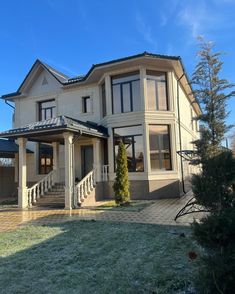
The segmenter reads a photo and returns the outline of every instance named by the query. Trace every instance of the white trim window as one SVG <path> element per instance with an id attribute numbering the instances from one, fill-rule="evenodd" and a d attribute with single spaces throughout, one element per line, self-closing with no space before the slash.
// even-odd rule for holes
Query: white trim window
<path id="1" fill-rule="evenodd" d="M 136 72 L 129 73 L 127 74 L 123 74 L 115 76 L 112 77 L 112 112 L 113 114 L 120 113 L 138 111 L 140 111 L 141 107 L 140 86 L 140 76 L 138 71 Z"/>
<path id="2" fill-rule="evenodd" d="M 131 172 L 144 172 L 144 163 L 143 144 L 142 125 L 135 125 L 137 126 L 132 126 L 118 127 L 113 129 L 113 142 L 114 162 L 116 167 L 116 159 L 118 152 L 118 147 L 121 140 L 124 144 L 126 149 L 127 157 L 128 171 Z"/>
<path id="3" fill-rule="evenodd" d="M 38 103 L 39 107 L 39 120 L 41 121 L 46 120 L 52 118 L 56 116 L 56 108 L 55 99 L 49 99 L 51 100 L 41 101 Z"/>
<path id="4" fill-rule="evenodd" d="M 85 96 L 83 97 L 82 98 L 82 113 L 91 113 L 92 111 L 92 100 L 91 96 Z"/>
<path id="5" fill-rule="evenodd" d="M 159 72 L 151 70 L 147 70 L 146 72 L 147 76 L 147 92 L 148 110 L 153 111 L 165 111 L 169 110 L 168 102 L 167 83 L 167 73 L 165 72 Z"/>
<path id="6" fill-rule="evenodd" d="M 151 171 L 161 171 L 172 170 L 171 149 L 170 146 L 170 126 L 168 125 L 149 125 L 149 135 L 150 155 Z"/>

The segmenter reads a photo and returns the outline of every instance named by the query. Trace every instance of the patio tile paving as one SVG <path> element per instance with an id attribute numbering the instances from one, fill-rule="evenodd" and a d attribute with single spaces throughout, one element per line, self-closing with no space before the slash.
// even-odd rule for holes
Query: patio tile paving
<path id="1" fill-rule="evenodd" d="M 40 209 L 38 208 L 34 209 L 20 210 L 16 208 L 4 208 L 0 209 L 0 232 L 13 230 L 21 226 L 30 224 L 39 225 L 49 224 L 77 220 L 100 220 L 124 222 L 158 224 L 179 225 L 188 225 L 193 222 L 193 219 L 202 217 L 202 213 L 197 213 L 181 217 L 175 223 L 174 218 L 178 212 L 191 197 L 191 193 L 188 193 L 187 195 L 179 199 L 167 199 L 157 200 L 151 205 L 139 212 L 119 211 L 98 210 L 82 208 L 69 211 L 62 209 Z"/>

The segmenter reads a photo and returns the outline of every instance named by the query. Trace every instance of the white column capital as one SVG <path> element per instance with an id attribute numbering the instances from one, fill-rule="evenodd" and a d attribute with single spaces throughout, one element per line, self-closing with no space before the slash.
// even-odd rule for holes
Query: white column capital
<path id="1" fill-rule="evenodd" d="M 17 138 L 17 142 L 19 146 L 22 146 L 27 143 L 27 138 L 22 137 L 18 137 L 20 138 Z"/>
<path id="2" fill-rule="evenodd" d="M 73 137 L 74 137 L 73 133 L 69 132 L 64 132 L 63 135 L 64 139 L 70 144 L 74 143 L 73 142 Z"/>
<path id="3" fill-rule="evenodd" d="M 93 145 L 94 144 L 100 144 L 101 140 L 98 138 L 92 138 Z"/>

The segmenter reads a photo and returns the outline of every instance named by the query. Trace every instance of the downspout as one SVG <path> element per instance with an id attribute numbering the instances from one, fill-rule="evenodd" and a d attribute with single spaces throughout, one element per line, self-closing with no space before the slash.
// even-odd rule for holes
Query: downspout
<path id="1" fill-rule="evenodd" d="M 15 107 L 9 103 L 6 99 L 4 99 L 5 103 L 6 104 L 14 110 L 13 112 L 12 119 L 12 124 L 14 127 L 15 121 Z"/>
<path id="2" fill-rule="evenodd" d="M 6 104 L 15 110 L 15 107 L 12 105 L 6 100 L 4 100 Z"/>
<path id="3" fill-rule="evenodd" d="M 178 80 L 177 78 L 177 101 L 178 117 L 178 121 L 179 133 L 179 137 L 180 151 L 182 151 L 182 145 L 181 128 L 181 119 L 180 112 L 179 95 L 179 83 L 181 79 L 185 76 L 185 75 L 184 71 L 182 75 Z M 181 155 L 180 158 L 181 174 L 182 185 L 182 189 L 184 194 L 186 194 L 185 187 L 184 176 L 183 163 L 183 159 Z"/>

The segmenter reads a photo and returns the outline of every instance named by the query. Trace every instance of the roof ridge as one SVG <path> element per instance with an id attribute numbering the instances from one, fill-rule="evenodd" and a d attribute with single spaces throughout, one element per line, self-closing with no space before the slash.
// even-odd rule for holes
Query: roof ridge
<path id="1" fill-rule="evenodd" d="M 37 60 L 43 65 L 51 72 L 54 74 L 55 74 L 67 80 L 70 78 L 69 76 L 56 69 L 50 65 L 43 61 L 39 59 Z"/>

